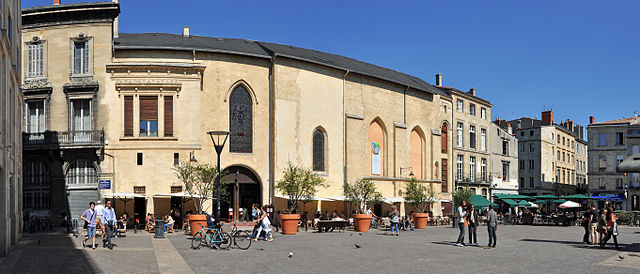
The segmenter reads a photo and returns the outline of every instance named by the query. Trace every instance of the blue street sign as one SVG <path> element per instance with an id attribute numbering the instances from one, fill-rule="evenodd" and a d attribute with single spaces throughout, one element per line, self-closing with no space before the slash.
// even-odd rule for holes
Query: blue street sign
<path id="1" fill-rule="evenodd" d="M 111 189 L 111 180 L 99 180 L 99 189 Z"/>

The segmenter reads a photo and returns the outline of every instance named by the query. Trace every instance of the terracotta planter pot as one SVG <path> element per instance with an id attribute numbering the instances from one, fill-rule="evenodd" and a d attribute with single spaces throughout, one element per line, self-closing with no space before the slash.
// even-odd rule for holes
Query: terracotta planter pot
<path id="1" fill-rule="evenodd" d="M 297 232 L 298 225 L 300 218 L 300 214 L 280 214 L 279 216 L 282 229 L 282 233 L 286 235 L 295 235 Z"/>
<path id="2" fill-rule="evenodd" d="M 414 220 L 416 230 L 417 229 L 425 229 L 429 215 L 428 213 L 413 213 L 412 216 Z"/>
<path id="3" fill-rule="evenodd" d="M 369 231 L 370 223 L 371 223 L 372 215 L 370 214 L 354 214 L 353 217 L 357 232 L 367 232 Z"/>
<path id="4" fill-rule="evenodd" d="M 188 218 L 191 231 L 191 236 L 193 236 L 200 231 L 203 227 L 207 227 L 207 220 L 206 215 L 200 215 L 191 214 Z"/>

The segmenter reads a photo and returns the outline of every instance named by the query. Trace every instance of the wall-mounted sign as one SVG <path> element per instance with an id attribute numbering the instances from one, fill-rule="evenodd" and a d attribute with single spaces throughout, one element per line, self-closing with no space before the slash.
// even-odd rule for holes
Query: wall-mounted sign
<path id="1" fill-rule="evenodd" d="M 371 170 L 373 175 L 380 175 L 381 173 L 381 148 L 380 144 L 376 142 L 372 142 L 372 158 L 371 160 L 372 166 Z"/>
<path id="2" fill-rule="evenodd" d="M 98 181 L 99 185 L 99 189 L 111 189 L 111 180 L 100 180 Z"/>

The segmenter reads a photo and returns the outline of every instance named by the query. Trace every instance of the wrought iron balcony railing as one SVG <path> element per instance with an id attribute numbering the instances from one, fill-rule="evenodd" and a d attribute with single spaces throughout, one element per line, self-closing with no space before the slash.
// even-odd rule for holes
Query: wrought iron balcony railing
<path id="1" fill-rule="evenodd" d="M 102 130 L 78 131 L 48 131 L 40 133 L 23 133 L 23 146 L 27 149 L 52 148 L 63 147 L 97 147 L 104 146 L 104 131 Z"/>

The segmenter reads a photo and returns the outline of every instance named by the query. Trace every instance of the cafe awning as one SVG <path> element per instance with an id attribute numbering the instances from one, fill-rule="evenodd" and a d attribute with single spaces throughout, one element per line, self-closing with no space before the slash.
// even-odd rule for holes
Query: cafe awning
<path id="1" fill-rule="evenodd" d="M 527 199 L 531 199 L 531 197 L 529 196 L 513 194 L 503 194 L 497 193 L 499 194 L 494 194 L 493 196 L 499 199 L 513 199 L 518 200 Z"/>
<path id="2" fill-rule="evenodd" d="M 537 199 L 541 200 L 539 199 L 557 199 L 560 197 L 556 196 L 547 194 L 548 195 L 544 195 L 532 196 L 531 198 Z"/>
<path id="3" fill-rule="evenodd" d="M 176 193 L 160 194 L 156 194 L 152 197 L 157 198 L 169 198 L 173 197 L 190 198 L 202 198 L 202 196 L 196 194 L 192 194 L 184 192 L 178 192 Z M 212 197 L 207 197 L 210 198 Z"/>
<path id="4" fill-rule="evenodd" d="M 573 194 L 575 195 L 571 195 L 560 197 L 563 199 L 593 199 L 592 197 L 584 195 L 585 194 Z"/>
<path id="5" fill-rule="evenodd" d="M 103 197 L 106 198 L 125 199 L 142 198 L 146 198 L 144 197 L 146 196 L 128 192 L 119 192 L 117 193 L 112 193 L 104 194 Z"/>
<path id="6" fill-rule="evenodd" d="M 483 196 L 479 195 L 472 195 L 470 204 L 476 206 L 474 207 L 479 208 L 488 207 L 489 205 L 493 205 L 496 206 L 498 205 L 491 202 Z"/>

